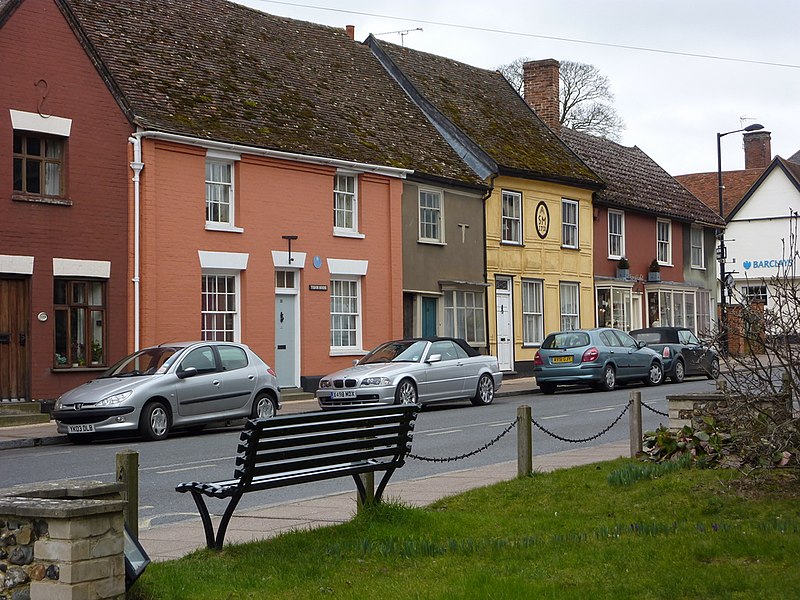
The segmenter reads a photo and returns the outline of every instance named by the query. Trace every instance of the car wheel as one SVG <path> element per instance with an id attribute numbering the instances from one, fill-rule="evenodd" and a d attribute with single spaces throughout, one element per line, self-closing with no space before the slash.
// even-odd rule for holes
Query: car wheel
<path id="1" fill-rule="evenodd" d="M 551 395 L 555 393 L 557 386 L 556 384 L 547 382 L 543 382 L 538 384 L 539 387 L 543 394 L 547 395 Z"/>
<path id="2" fill-rule="evenodd" d="M 251 416 L 254 419 L 268 419 L 274 417 L 276 414 L 275 402 L 268 392 L 261 392 L 256 397 L 254 401 Z"/>
<path id="3" fill-rule="evenodd" d="M 602 379 L 598 387 L 598 389 L 605 391 L 612 391 L 616 386 L 616 373 L 615 369 L 613 365 L 609 364 L 604 369 Z"/>
<path id="4" fill-rule="evenodd" d="M 718 358 L 714 358 L 712 361 L 710 370 L 707 374 L 707 378 L 712 380 L 719 378 L 720 374 L 720 364 Z"/>
<path id="5" fill-rule="evenodd" d="M 664 376 L 663 367 L 661 363 L 654 361 L 650 366 L 647 377 L 644 381 L 647 385 L 651 386 L 655 386 L 659 385 L 663 382 Z"/>
<path id="6" fill-rule="evenodd" d="M 682 360 L 678 359 L 675 364 L 674 368 L 674 372 L 670 379 L 675 383 L 683 383 L 685 376 L 685 368 Z"/>
<path id="7" fill-rule="evenodd" d="M 162 402 L 156 401 L 146 405 L 142 411 L 140 419 L 139 428 L 140 435 L 145 439 L 151 441 L 155 441 L 165 439 L 169 431 L 170 421 L 168 410 Z"/>
<path id="8" fill-rule="evenodd" d="M 484 374 L 479 378 L 475 395 L 471 400 L 472 404 L 477 405 L 487 405 L 491 404 L 494 398 L 494 393 L 495 391 L 493 378 L 489 374 Z"/>
<path id="9" fill-rule="evenodd" d="M 409 379 L 403 379 L 398 385 L 395 392 L 395 404 L 416 404 L 418 400 L 417 389 L 413 382 Z"/>

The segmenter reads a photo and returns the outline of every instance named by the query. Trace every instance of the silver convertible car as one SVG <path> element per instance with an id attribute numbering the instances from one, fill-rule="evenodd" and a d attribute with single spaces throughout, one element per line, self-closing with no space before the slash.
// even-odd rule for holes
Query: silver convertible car
<path id="1" fill-rule="evenodd" d="M 316 396 L 322 409 L 381 404 L 426 403 L 469 398 L 474 405 L 486 405 L 493 402 L 495 391 L 502 384 L 502 373 L 494 356 L 481 355 L 463 340 L 455 338 L 419 338 L 386 342 L 373 350 L 351 367 L 323 377 L 320 381 Z"/>
<path id="2" fill-rule="evenodd" d="M 53 414 L 59 432 L 67 434 L 71 441 L 78 443 L 90 440 L 98 434 L 138 434 L 149 440 L 164 439 L 171 429 L 201 430 L 207 423 L 246 417 L 259 418 L 273 417 L 280 406 L 280 395 L 275 372 L 246 345 L 222 342 L 203 341 L 164 344 L 143 349 L 121 360 L 99 377 L 65 393 L 55 403 Z"/>

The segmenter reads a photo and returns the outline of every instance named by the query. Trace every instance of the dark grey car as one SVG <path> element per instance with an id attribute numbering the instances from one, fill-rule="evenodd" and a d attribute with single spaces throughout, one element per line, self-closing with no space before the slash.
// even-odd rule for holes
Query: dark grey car
<path id="1" fill-rule="evenodd" d="M 171 429 L 201 429 L 210 422 L 248 417 L 265 418 L 273 416 L 280 407 L 280 394 L 275 372 L 246 345 L 224 342 L 201 341 L 164 344 L 143 349 L 121 360 L 99 377 L 63 394 L 56 402 L 53 415 L 60 433 L 65 433 L 73 443 L 87 441 L 99 434 L 138 434 L 149 440 L 164 439 Z"/>
<path id="2" fill-rule="evenodd" d="M 699 340 L 692 330 L 684 327 L 654 327 L 634 330 L 630 332 L 633 337 L 660 353 L 664 362 L 665 374 L 675 382 L 682 382 L 686 376 L 697 375 L 705 376 L 710 379 L 718 379 L 720 372 L 720 362 L 717 353 L 713 348 Z"/>

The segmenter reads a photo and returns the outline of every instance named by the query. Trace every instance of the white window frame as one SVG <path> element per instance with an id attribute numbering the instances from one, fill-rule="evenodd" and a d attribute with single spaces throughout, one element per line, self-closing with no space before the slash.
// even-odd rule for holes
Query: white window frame
<path id="1" fill-rule="evenodd" d="M 442 191 L 420 188 L 418 195 L 418 219 L 419 223 L 418 236 L 418 241 L 422 242 L 443 244 L 445 242 L 444 237 L 444 199 Z M 438 200 L 438 206 L 423 206 L 423 195 L 429 196 L 430 198 Z M 435 235 L 426 235 L 426 228 L 430 228 L 436 231 L 430 231 Z M 427 217 L 433 217 L 433 221 L 425 218 Z"/>
<path id="2" fill-rule="evenodd" d="M 444 329 L 446 336 L 464 338 L 471 346 L 486 346 L 485 292 L 481 291 L 458 289 L 452 289 L 443 291 Z"/>
<path id="3" fill-rule="evenodd" d="M 523 241 L 522 216 L 522 193 L 506 190 L 502 190 L 501 209 L 501 242 L 507 244 L 511 244 L 522 245 Z M 507 204 L 506 199 L 510 200 L 510 205 L 513 213 L 507 214 L 506 209 Z M 511 234 L 507 236 L 507 230 Z"/>
<path id="4" fill-rule="evenodd" d="M 753 285 L 743 285 L 741 288 L 741 292 L 744 300 L 749 304 L 756 302 L 762 303 L 766 306 L 769 299 L 769 287 L 765 284 L 757 284 Z"/>
<path id="5" fill-rule="evenodd" d="M 523 345 L 540 345 L 544 338 L 544 305 L 543 280 L 533 280 L 523 279 L 521 282 L 522 304 L 523 332 Z"/>
<path id="6" fill-rule="evenodd" d="M 362 352 L 362 319 L 361 276 L 336 275 L 332 274 L 330 281 L 330 351 L 332 355 L 341 354 L 348 354 L 356 352 Z M 354 306 L 348 308 L 355 308 L 355 313 L 351 310 L 335 310 L 337 297 L 341 299 L 349 299 L 354 302 Z M 336 326 L 336 321 L 343 318 L 352 318 L 352 326 L 347 328 Z M 342 332 L 352 332 L 351 344 L 335 343 L 342 341 L 341 336 Z M 337 293 L 344 284 L 351 289 L 347 291 L 354 291 L 354 295 L 350 294 L 346 296 Z"/>
<path id="7" fill-rule="evenodd" d="M 620 259 L 625 256 L 625 213 L 622 211 L 610 209 L 608 211 L 608 259 Z M 612 220 L 616 220 L 619 230 L 612 226 Z M 615 244 L 619 246 L 619 252 L 613 252 Z"/>
<path id="8" fill-rule="evenodd" d="M 579 249 L 579 202 L 562 197 L 562 248 Z M 574 216 L 574 223 L 570 218 Z"/>
<path id="9" fill-rule="evenodd" d="M 337 171 L 334 177 L 333 188 L 333 235 L 340 237 L 365 238 L 364 234 L 360 232 L 359 193 L 359 179 L 357 173 L 350 171 Z M 340 215 L 349 215 L 351 219 L 350 226 L 340 219 Z M 346 183 L 352 183 L 352 191 L 350 187 Z M 344 202 L 344 206 L 339 205 Z"/>
<path id="10" fill-rule="evenodd" d="M 712 306 L 711 295 L 711 291 L 702 289 L 697 291 L 696 296 L 696 329 L 695 333 L 700 337 L 710 336 L 712 331 L 711 304 Z"/>
<path id="11" fill-rule="evenodd" d="M 691 268 L 696 269 L 705 269 L 705 240 L 704 229 L 693 225 L 690 232 L 690 258 Z M 694 239 L 696 235 L 699 239 L 698 240 Z"/>
<path id="12" fill-rule="evenodd" d="M 580 328 L 580 283 L 576 282 L 559 282 L 559 289 L 560 319 L 560 326 L 561 330 L 572 330 Z"/>
<path id="13" fill-rule="evenodd" d="M 240 274 L 229 271 L 204 270 L 201 276 L 203 280 L 201 288 L 201 316 L 200 339 L 206 341 L 225 341 L 240 342 L 241 336 L 240 318 L 241 310 Z M 221 277 L 233 282 L 234 288 L 233 292 L 234 300 L 234 307 L 232 311 L 228 307 L 220 311 L 218 306 L 212 309 L 207 308 L 206 296 L 211 297 L 212 293 L 204 291 L 207 278 L 213 278 L 218 282 Z M 206 329 L 205 325 L 206 315 L 226 315 L 228 314 L 233 316 L 232 330 L 218 328 Z M 224 333 L 230 331 L 231 337 L 219 337 L 215 334 L 220 331 Z M 222 292 L 227 295 L 230 292 Z M 218 296 L 218 292 L 213 295 Z"/>
<path id="14" fill-rule="evenodd" d="M 658 264 L 668 266 L 673 265 L 672 256 L 672 221 L 664 219 L 657 219 L 656 226 L 656 255 Z M 663 233 L 666 233 L 666 237 L 664 237 Z"/>

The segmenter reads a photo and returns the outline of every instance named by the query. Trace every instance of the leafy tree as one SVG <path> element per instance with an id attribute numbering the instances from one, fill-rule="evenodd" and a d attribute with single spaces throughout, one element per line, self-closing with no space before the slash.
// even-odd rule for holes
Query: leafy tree
<path id="1" fill-rule="evenodd" d="M 571 61 L 562 61 L 560 65 L 559 78 L 560 112 L 559 121 L 565 127 L 614 140 L 619 140 L 621 131 L 625 129 L 624 123 L 612 105 L 614 97 L 607 77 L 603 76 L 595 66 Z M 523 66 L 530 58 L 522 57 L 497 68 L 520 95 L 524 95 Z"/>

